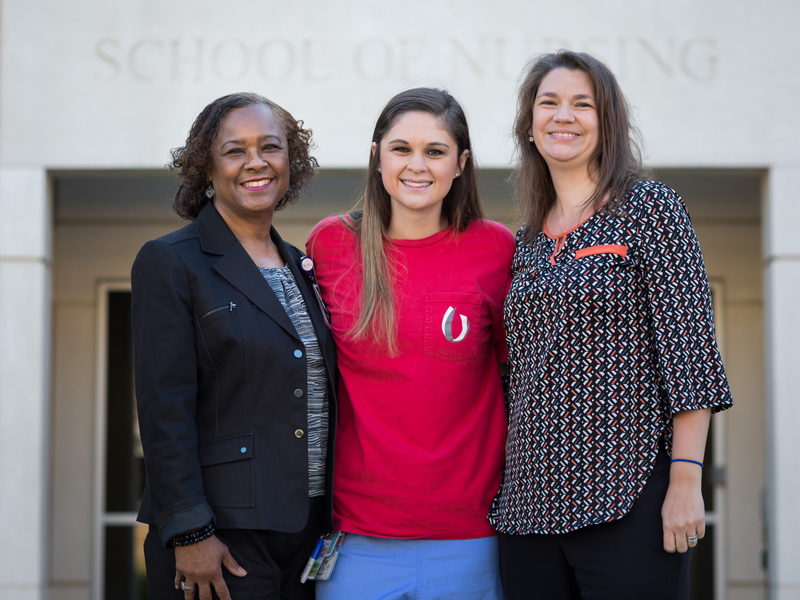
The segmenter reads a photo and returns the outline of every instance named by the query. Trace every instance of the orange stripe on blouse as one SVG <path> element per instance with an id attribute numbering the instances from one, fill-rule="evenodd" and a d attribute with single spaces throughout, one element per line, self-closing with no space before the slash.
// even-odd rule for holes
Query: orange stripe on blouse
<path id="1" fill-rule="evenodd" d="M 575 258 L 578 259 L 588 256 L 603 254 L 615 254 L 624 259 L 627 255 L 628 247 L 623 245 L 600 245 L 581 249 L 576 251 Z"/>

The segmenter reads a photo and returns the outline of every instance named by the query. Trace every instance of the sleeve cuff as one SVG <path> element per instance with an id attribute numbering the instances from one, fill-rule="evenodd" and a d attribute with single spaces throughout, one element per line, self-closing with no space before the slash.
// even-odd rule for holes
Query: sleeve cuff
<path id="1" fill-rule="evenodd" d="M 156 521 L 160 537 L 165 546 L 173 537 L 191 532 L 206 527 L 211 524 L 215 524 L 215 517 L 212 510 L 203 497 L 188 499 L 172 507 L 168 514 L 163 515 Z"/>

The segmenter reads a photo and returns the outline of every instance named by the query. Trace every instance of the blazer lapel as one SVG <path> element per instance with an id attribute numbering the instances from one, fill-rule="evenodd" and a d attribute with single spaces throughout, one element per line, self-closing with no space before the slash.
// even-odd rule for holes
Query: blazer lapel
<path id="1" fill-rule="evenodd" d="M 299 337 L 287 313 L 255 264 L 230 230 L 210 201 L 203 209 L 195 220 L 203 250 L 209 253 L 223 255 L 214 265 L 215 270 L 231 284 L 243 293 L 258 307 L 295 338 Z"/>
<path id="2" fill-rule="evenodd" d="M 273 291 L 241 244 L 237 244 L 215 264 L 215 270 L 250 299 L 255 305 L 272 318 L 289 333 L 299 339 L 296 331 L 284 308 Z"/>

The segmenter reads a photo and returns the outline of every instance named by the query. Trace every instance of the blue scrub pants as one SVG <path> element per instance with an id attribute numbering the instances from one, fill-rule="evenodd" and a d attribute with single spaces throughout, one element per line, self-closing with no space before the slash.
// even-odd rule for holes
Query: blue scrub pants
<path id="1" fill-rule="evenodd" d="M 370 537 L 347 533 L 331 578 L 327 581 L 317 581 L 316 600 L 503 600 L 498 564 L 497 536 L 463 540 L 404 540 Z"/>

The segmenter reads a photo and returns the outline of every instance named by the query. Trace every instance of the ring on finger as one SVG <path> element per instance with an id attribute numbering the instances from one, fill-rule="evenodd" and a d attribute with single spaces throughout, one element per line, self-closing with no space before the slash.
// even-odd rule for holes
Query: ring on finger
<path id="1" fill-rule="evenodd" d="M 697 535 L 693 535 L 691 536 L 687 536 L 687 539 L 688 543 L 693 544 L 697 544 L 698 542 L 698 537 Z"/>
<path id="2" fill-rule="evenodd" d="M 190 591 L 194 589 L 194 586 L 187 586 L 185 583 L 185 581 L 181 581 L 181 589 L 184 591 Z"/>

